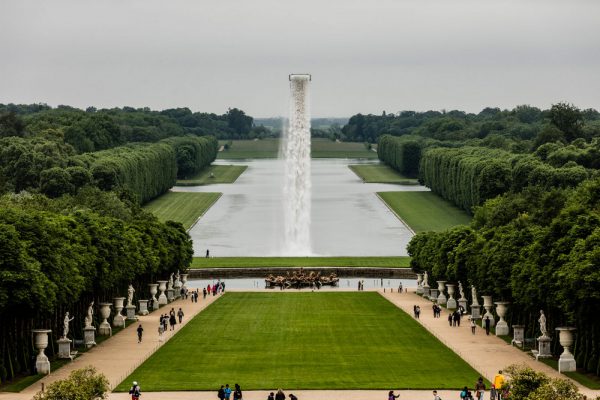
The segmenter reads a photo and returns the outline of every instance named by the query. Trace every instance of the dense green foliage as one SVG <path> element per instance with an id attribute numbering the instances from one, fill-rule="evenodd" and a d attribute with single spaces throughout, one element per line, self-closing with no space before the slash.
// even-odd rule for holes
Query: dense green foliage
<path id="1" fill-rule="evenodd" d="M 566 379 L 551 379 L 546 374 L 536 371 L 531 368 L 524 365 L 516 365 L 514 364 L 505 369 L 504 373 L 508 375 L 510 379 L 506 383 L 509 388 L 510 398 L 516 400 L 583 400 L 584 396 L 579 391 L 577 387 L 574 383 Z"/>
<path id="2" fill-rule="evenodd" d="M 529 338 L 536 336 L 537 322 L 540 308 L 546 311 L 550 333 L 557 326 L 572 325 L 578 328 L 573 352 L 579 366 L 592 373 L 600 374 L 600 322 L 592 316 L 600 313 L 600 276 L 598 272 L 600 264 L 600 177 L 580 183 L 576 188 L 559 188 L 549 189 L 539 186 L 529 187 L 518 193 L 510 192 L 490 200 L 476 210 L 471 226 L 463 226 L 444 232 L 429 232 L 416 235 L 408 246 L 412 267 L 417 270 L 428 270 L 432 280 L 462 281 L 465 285 L 475 285 L 480 293 L 493 295 L 496 300 L 512 301 L 510 322 L 526 324 Z M 558 342 L 555 334 L 553 345 L 557 351 Z"/>
<path id="3" fill-rule="evenodd" d="M 163 140 L 162 143 L 170 144 L 174 148 L 177 162 L 177 179 L 185 179 L 196 174 L 212 163 L 216 158 L 218 150 L 218 141 L 212 136 L 205 137 L 201 138 L 189 136 L 187 137 L 175 137 Z"/>
<path id="4" fill-rule="evenodd" d="M 146 284 L 177 270 L 185 270 L 190 264 L 193 252 L 191 241 L 182 225 L 174 222 L 161 223 L 152 215 L 143 211 L 126 196 L 89 187 L 80 190 L 74 195 L 68 195 L 53 200 L 41 195 L 19 194 L 6 195 L 0 199 L 0 281 L 0 380 L 10 379 L 29 368 L 32 353 L 31 328 L 53 328 L 52 344 L 60 332 L 65 310 L 75 317 L 72 332 L 79 339 L 88 301 L 110 301 L 115 294 L 124 292 L 131 282 L 140 296 L 148 291 Z M 47 352 L 54 353 L 51 347 Z"/>
<path id="5" fill-rule="evenodd" d="M 477 379 L 479 374 L 455 353 L 450 350 L 411 317 L 375 292 L 304 293 L 227 293 L 183 327 L 179 333 L 160 348 L 116 388 L 121 391 L 128 389 L 131 381 L 144 382 L 144 389 L 152 391 L 212 390 L 220 384 L 230 381 L 232 376 L 248 390 L 269 389 L 280 387 L 291 389 L 388 389 L 392 381 L 395 388 L 458 388 Z"/>
<path id="6" fill-rule="evenodd" d="M 48 385 L 45 391 L 37 393 L 33 400 L 101 400 L 106 398 L 109 391 L 109 380 L 102 374 L 98 374 L 94 367 L 90 366 L 71 372 L 68 378 L 56 381 Z"/>
<path id="7" fill-rule="evenodd" d="M 378 145 L 378 155 L 379 159 L 385 162 L 400 173 L 410 177 L 415 177 L 418 175 L 423 143 L 423 138 L 412 136 L 395 137 L 388 135 L 379 136 Z"/>

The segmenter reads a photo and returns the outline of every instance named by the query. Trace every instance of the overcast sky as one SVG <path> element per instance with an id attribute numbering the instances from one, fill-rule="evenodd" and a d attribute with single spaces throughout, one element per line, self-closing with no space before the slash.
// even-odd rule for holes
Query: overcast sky
<path id="1" fill-rule="evenodd" d="M 363 1 L 341 0 L 298 1 L 272 0 L 143 0 L 53 1 L 0 0 L 0 102 L 66 104 L 79 107 L 148 106 L 154 109 L 188 107 L 194 111 L 224 113 L 228 107 L 240 107 L 255 118 L 287 114 L 290 72 L 307 72 L 313 74 L 311 92 L 313 116 L 349 116 L 356 113 L 396 112 L 400 110 L 457 109 L 476 112 L 487 106 L 511 108 L 521 103 L 544 107 L 559 101 L 569 101 L 580 107 L 600 109 L 600 1 L 594 0 L 472 0 L 379 0 Z"/>

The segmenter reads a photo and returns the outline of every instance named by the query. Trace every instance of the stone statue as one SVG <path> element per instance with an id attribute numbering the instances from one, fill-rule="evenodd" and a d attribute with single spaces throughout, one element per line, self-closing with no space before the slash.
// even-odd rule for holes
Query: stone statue
<path id="1" fill-rule="evenodd" d="M 424 273 L 424 274 L 422 286 L 425 287 L 425 286 L 429 286 L 428 283 L 428 274 L 426 270 Z"/>
<path id="2" fill-rule="evenodd" d="M 472 305 L 477 306 L 479 305 L 477 296 L 476 287 L 474 286 L 471 287 L 472 291 Z"/>
<path id="3" fill-rule="evenodd" d="M 180 274 L 178 269 L 177 272 L 175 276 L 175 281 L 180 282 Z"/>
<path id="4" fill-rule="evenodd" d="M 62 339 L 66 339 L 69 332 L 69 324 L 74 318 L 75 317 L 69 318 L 69 312 L 66 312 L 65 315 L 63 325 L 63 334 Z"/>
<path id="5" fill-rule="evenodd" d="M 128 290 L 128 295 L 126 307 L 132 306 L 133 304 L 133 296 L 135 291 L 132 285 L 130 284 L 129 283 Z"/>
<path id="6" fill-rule="evenodd" d="M 87 312 L 87 314 L 85 318 L 85 328 L 89 328 L 92 327 L 93 317 L 93 309 L 94 301 L 92 301 L 89 306 Z"/>
<path id="7" fill-rule="evenodd" d="M 542 337 L 548 338 L 548 334 L 546 324 L 546 318 L 543 310 L 540 310 L 540 317 L 538 321 L 540 325 L 540 330 L 542 334 Z"/>
<path id="8" fill-rule="evenodd" d="M 174 274 L 172 273 L 171 273 L 168 283 L 167 290 L 169 290 L 173 288 L 173 282 L 174 284 L 173 278 Z"/>
<path id="9" fill-rule="evenodd" d="M 464 290 L 464 289 L 461 282 L 459 282 L 458 285 L 459 287 L 460 299 L 465 299 Z"/>

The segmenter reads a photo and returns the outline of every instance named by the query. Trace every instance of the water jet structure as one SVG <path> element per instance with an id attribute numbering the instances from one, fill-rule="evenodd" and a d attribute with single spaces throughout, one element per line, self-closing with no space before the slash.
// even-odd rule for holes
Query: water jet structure
<path id="1" fill-rule="evenodd" d="M 310 232 L 311 204 L 311 157 L 310 152 L 311 146 L 309 101 L 309 83 L 311 79 L 311 74 L 289 74 L 291 98 L 289 124 L 285 130 L 281 151 L 284 162 L 284 182 L 283 187 L 284 233 L 282 254 L 290 256 L 308 256 L 312 254 Z"/>

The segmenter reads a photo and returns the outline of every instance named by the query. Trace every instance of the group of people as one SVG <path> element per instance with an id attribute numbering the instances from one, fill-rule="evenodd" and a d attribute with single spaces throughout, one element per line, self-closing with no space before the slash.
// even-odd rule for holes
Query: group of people
<path id="1" fill-rule="evenodd" d="M 169 325 L 171 331 L 175 330 L 175 326 L 178 320 L 181 325 L 184 315 L 184 313 L 180 307 L 176 313 L 173 307 L 168 314 L 161 314 L 159 321 L 159 326 L 158 331 L 160 337 L 167 329 L 167 325 Z"/>
<path id="2" fill-rule="evenodd" d="M 271 392 L 267 398 L 267 400 L 285 400 L 286 396 L 282 389 L 278 389 L 277 393 L 276 394 L 272 392 Z M 289 399 L 292 400 L 298 400 L 298 397 L 291 393 L 289 395 Z"/>
<path id="3" fill-rule="evenodd" d="M 502 400 L 508 398 L 508 389 L 505 384 L 505 378 L 500 370 L 495 376 L 490 389 L 490 400 Z M 466 386 L 462 390 L 460 393 L 460 400 L 484 400 L 484 396 L 486 391 L 486 386 L 482 377 L 479 377 L 472 391 Z"/>
<path id="4" fill-rule="evenodd" d="M 456 310 L 453 312 L 449 312 L 448 317 L 448 321 L 450 326 L 453 327 L 460 327 L 460 324 L 462 316 L 460 310 Z"/>
<path id="5" fill-rule="evenodd" d="M 413 308 L 413 312 L 415 319 L 420 319 L 420 317 L 421 309 L 419 305 L 414 305 Z"/>
<path id="6" fill-rule="evenodd" d="M 225 290 L 225 283 L 219 280 L 211 286 L 209 283 L 206 288 L 207 289 L 205 289 L 208 295 L 212 295 L 215 296 L 224 292 Z M 206 293 L 205 296 L 206 298 Z"/>
<path id="7" fill-rule="evenodd" d="M 217 395 L 220 400 L 230 400 L 233 393 L 233 400 L 242 400 L 243 396 L 240 385 L 236 383 L 233 390 L 229 387 L 229 384 L 223 385 L 221 385 Z"/>

